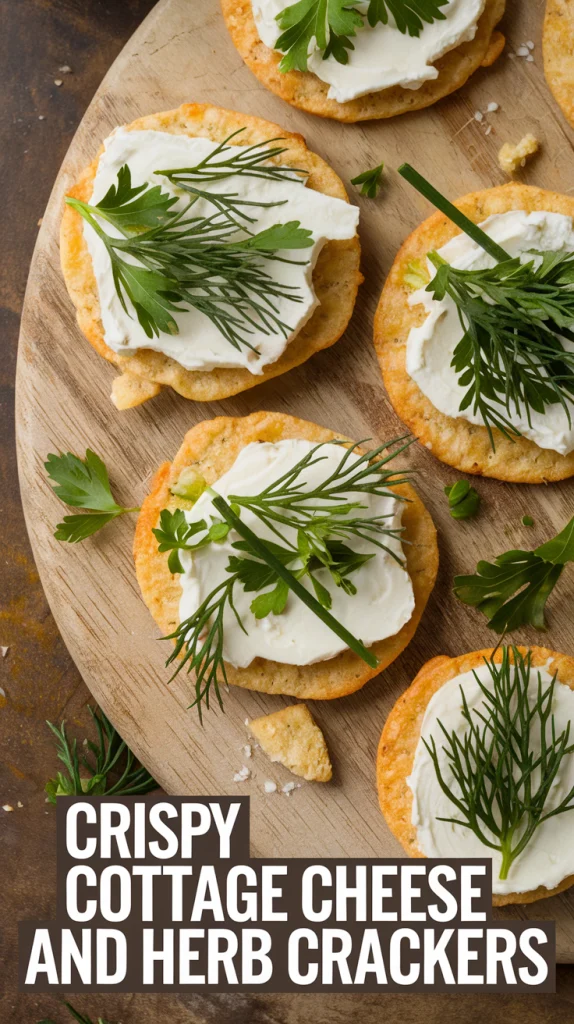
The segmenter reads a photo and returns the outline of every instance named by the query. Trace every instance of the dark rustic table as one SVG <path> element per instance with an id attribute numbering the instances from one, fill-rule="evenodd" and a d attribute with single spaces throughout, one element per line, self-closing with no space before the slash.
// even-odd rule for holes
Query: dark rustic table
<path id="1" fill-rule="evenodd" d="M 68 1018 L 57 997 L 21 995 L 17 992 L 17 921 L 29 918 L 50 919 L 55 909 L 55 813 L 45 801 L 44 784 L 57 767 L 53 743 L 44 720 L 67 720 L 71 729 L 82 737 L 87 730 L 89 695 L 58 633 L 42 591 L 26 535 L 19 498 L 14 441 L 13 399 L 19 317 L 35 235 L 54 179 L 82 114 L 111 62 L 153 4 L 153 0 L 0 0 L 0 170 L 3 244 L 0 301 L 2 356 L 0 363 L 0 446 L 3 573 L 0 609 L 0 891 L 0 1024 L 33 1024 L 47 1015 L 64 1024 Z M 175 997 L 146 995 L 75 997 L 72 1002 L 94 1018 L 102 1014 L 113 1024 L 298 1024 L 312 1019 L 317 1024 L 346 1024 L 358 1014 L 362 1024 L 378 1021 L 453 1024 L 492 1021 L 514 1024 L 574 1022 L 574 966 L 558 968 L 558 995 L 520 998 L 435 996 L 267 996 Z"/>

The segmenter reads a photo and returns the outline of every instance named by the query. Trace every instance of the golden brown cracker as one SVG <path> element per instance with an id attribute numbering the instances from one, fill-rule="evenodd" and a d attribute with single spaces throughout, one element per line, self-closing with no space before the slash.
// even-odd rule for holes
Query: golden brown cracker
<path id="1" fill-rule="evenodd" d="M 561 480 L 574 475 L 574 453 L 563 455 L 539 447 L 532 441 L 522 437 L 513 442 L 494 430 L 496 450 L 492 450 L 486 426 L 469 424 L 465 419 L 447 416 L 435 408 L 406 371 L 406 344 L 410 329 L 421 324 L 425 319 L 424 307 L 408 305 L 412 293 L 403 281 L 408 264 L 413 260 L 424 261 L 430 249 L 439 249 L 460 231 L 448 218 L 437 212 L 421 224 L 409 237 L 398 252 L 384 287 L 375 317 L 374 342 L 385 385 L 396 412 L 418 438 L 437 458 L 461 471 L 513 482 L 540 483 Z M 492 215 L 514 210 L 542 210 L 574 216 L 574 198 L 513 182 L 503 186 L 472 193 L 457 201 L 456 206 L 474 222 L 479 223 Z"/>
<path id="2" fill-rule="evenodd" d="M 152 533 L 163 508 L 176 509 L 182 502 L 169 493 L 170 482 L 176 482 L 185 466 L 193 466 L 203 477 L 209 486 L 229 470 L 244 447 L 251 442 L 301 438 L 317 442 L 326 442 L 342 435 L 306 421 L 279 413 L 259 412 L 243 418 L 220 417 L 198 424 L 189 431 L 172 464 L 166 463 L 159 469 L 139 516 L 135 534 L 134 551 L 137 576 L 144 599 L 155 620 L 165 634 L 171 633 L 179 623 L 178 609 L 181 592 L 180 580 L 168 572 L 167 555 L 158 553 L 156 540 Z M 396 492 L 408 498 L 403 515 L 406 565 L 413 585 L 415 601 L 413 616 L 396 635 L 373 645 L 372 649 L 379 660 L 378 668 L 371 668 L 349 649 L 329 660 L 306 666 L 287 665 L 257 658 L 245 669 L 226 665 L 229 683 L 249 689 L 276 694 L 287 694 L 298 698 L 331 699 L 354 692 L 393 662 L 412 639 L 434 585 L 438 568 L 438 550 L 435 530 L 431 517 L 412 488 L 406 485 L 395 488 Z"/>
<path id="3" fill-rule="evenodd" d="M 304 362 L 314 354 L 334 344 L 344 332 L 351 317 L 358 289 L 362 279 L 360 271 L 360 246 L 358 238 L 328 241 L 321 250 L 313 272 L 313 285 L 320 304 L 308 321 L 291 341 L 279 359 L 256 376 L 244 368 L 216 368 L 212 370 L 187 370 L 174 360 L 158 352 L 143 349 L 129 356 L 120 356 L 106 345 L 101 320 L 98 290 L 89 253 L 85 243 L 82 218 L 76 211 L 66 206 L 61 227 L 61 262 L 68 291 L 76 308 L 79 327 L 98 353 L 125 372 L 156 385 L 170 386 L 185 398 L 198 401 L 215 401 L 231 396 L 288 371 Z M 281 136 L 286 152 L 279 158 L 282 164 L 303 169 L 310 172 L 306 187 L 348 202 L 346 191 L 339 177 L 320 157 L 308 150 L 302 136 L 284 131 L 280 126 L 258 118 L 206 104 L 186 104 L 178 109 L 140 118 L 127 126 L 128 130 L 150 130 L 204 137 L 220 142 L 241 128 L 245 129 L 230 145 L 250 145 Z M 97 157 L 83 172 L 69 194 L 78 199 L 90 201 L 101 148 Z"/>
<path id="4" fill-rule="evenodd" d="M 332 768 L 324 735 L 305 704 L 295 704 L 276 712 L 253 720 L 249 724 L 250 730 L 264 752 L 272 762 L 280 762 L 294 774 L 308 781 L 327 782 L 332 779 Z"/>
<path id="5" fill-rule="evenodd" d="M 481 667 L 485 658 L 493 656 L 493 649 L 486 649 L 451 658 L 444 656 L 433 658 L 423 666 L 410 686 L 395 704 L 383 728 L 377 755 L 377 783 L 380 807 L 390 830 L 411 857 L 424 857 L 417 845 L 417 831 L 412 822 L 412 792 L 406 782 L 412 771 L 425 711 L 433 695 L 446 683 L 457 676 Z M 531 648 L 533 665 L 543 667 L 552 659 L 552 671 L 556 671 L 558 680 L 574 689 L 574 658 L 535 646 Z M 549 890 L 542 886 L 530 892 L 492 896 L 496 907 L 512 903 L 526 904 L 562 892 L 574 883 L 574 876 L 568 876 L 555 889 Z M 498 664 L 502 659 L 502 653 L 499 647 L 493 658 Z M 529 648 L 519 647 L 521 653 L 526 654 Z"/>
<path id="6" fill-rule="evenodd" d="M 293 106 L 317 115 L 347 122 L 386 118 L 427 107 L 460 88 L 478 67 L 490 65 L 500 53 L 504 45 L 504 36 L 494 30 L 504 13 L 506 0 L 486 0 L 485 9 L 479 21 L 475 38 L 455 48 L 434 63 L 439 71 L 438 78 L 424 83 L 419 89 L 411 90 L 397 86 L 360 97 L 345 103 L 340 103 L 327 97 L 329 86 L 311 72 L 291 71 L 283 74 L 279 69 L 282 55 L 266 46 L 259 37 L 253 15 L 251 0 L 221 0 L 224 17 L 233 42 L 246 64 L 263 85 Z"/>
<path id="7" fill-rule="evenodd" d="M 547 0 L 543 32 L 543 55 L 545 78 L 556 100 L 570 124 L 574 126 L 574 7 L 571 0 Z"/>

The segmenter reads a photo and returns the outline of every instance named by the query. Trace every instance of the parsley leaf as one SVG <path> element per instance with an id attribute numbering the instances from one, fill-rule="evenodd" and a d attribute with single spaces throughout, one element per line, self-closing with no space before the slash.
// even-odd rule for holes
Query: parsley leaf
<path id="1" fill-rule="evenodd" d="M 364 15 L 358 10 L 358 0 L 299 0 L 276 15 L 277 24 L 282 31 L 274 47 L 284 54 L 279 66 L 280 71 L 284 73 L 292 70 L 307 71 L 310 46 L 315 39 L 317 50 L 323 51 L 324 59 L 332 55 L 341 65 L 348 62 L 348 50 L 354 49 L 352 39 L 356 34 L 356 30 L 365 27 Z M 400 33 L 419 36 L 425 23 L 446 19 L 441 10 L 450 0 L 369 0 L 367 19 L 369 25 L 374 28 L 378 23 L 387 24 L 391 15 Z"/>
<path id="2" fill-rule="evenodd" d="M 511 550 L 497 557 L 494 562 L 478 561 L 476 575 L 456 576 L 454 582 L 454 593 L 464 603 L 476 608 L 488 617 L 488 626 L 501 635 L 525 625 L 530 625 L 539 630 L 546 630 L 545 607 L 548 599 L 562 573 L 566 563 L 574 560 L 574 516 L 564 529 L 554 538 L 533 551 Z"/>
<path id="3" fill-rule="evenodd" d="M 184 512 L 177 508 L 173 513 L 164 508 L 160 515 L 160 526 L 151 530 L 158 541 L 158 551 L 163 552 L 170 551 L 168 562 L 169 571 L 173 574 L 180 574 L 184 572 L 179 556 L 179 551 L 186 550 L 197 550 L 208 545 L 213 542 L 220 543 L 227 537 L 230 527 L 222 521 L 217 521 L 208 526 L 205 520 L 188 522 Z M 197 541 L 191 540 L 199 533 L 204 533 L 203 537 Z"/>
<path id="4" fill-rule="evenodd" d="M 108 473 L 104 463 L 93 451 L 87 449 L 84 461 L 70 452 L 57 455 L 51 453 L 44 464 L 57 496 L 68 505 L 89 510 L 91 514 L 66 516 L 57 527 L 54 535 L 56 539 L 70 543 L 75 543 L 85 539 L 95 533 L 112 520 L 128 512 L 137 512 L 140 508 L 124 508 L 116 503 L 111 491 Z"/>
<path id="5" fill-rule="evenodd" d="M 151 187 L 146 184 L 132 188 L 130 167 L 125 164 L 118 172 L 117 183 L 112 185 L 104 197 L 95 207 L 102 217 L 121 230 L 129 228 L 156 227 L 164 223 L 175 214 L 170 209 L 178 202 L 177 197 L 161 191 L 160 185 Z"/>
<path id="6" fill-rule="evenodd" d="M 252 236 L 237 245 L 246 250 L 254 250 L 264 252 L 275 252 L 281 249 L 287 250 L 308 248 L 314 245 L 312 230 L 300 227 L 300 221 L 292 221 L 281 224 L 276 224 Z"/>
<path id="7" fill-rule="evenodd" d="M 382 163 L 375 168 L 363 172 L 351 180 L 351 183 L 357 186 L 361 185 L 361 194 L 371 198 L 376 198 L 380 187 L 384 164 Z"/>

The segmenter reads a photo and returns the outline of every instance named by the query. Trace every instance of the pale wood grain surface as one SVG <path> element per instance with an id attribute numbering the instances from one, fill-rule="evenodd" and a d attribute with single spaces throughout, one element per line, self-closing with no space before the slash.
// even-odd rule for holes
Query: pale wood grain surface
<path id="1" fill-rule="evenodd" d="M 210 713 L 202 730 L 194 712 L 186 710 L 190 690 L 184 678 L 168 687 L 164 648 L 138 593 L 131 557 L 133 523 L 125 519 L 82 546 L 66 547 L 53 540 L 52 531 L 63 510 L 45 478 L 42 463 L 48 451 L 93 448 L 107 461 L 118 500 L 130 504 L 142 498 L 155 465 L 174 454 L 187 427 L 215 414 L 240 415 L 260 408 L 292 413 L 355 436 L 379 439 L 396 435 L 401 428 L 384 392 L 371 342 L 372 318 L 384 276 L 403 237 L 428 213 L 428 206 L 391 170 L 404 160 L 412 161 L 452 197 L 503 181 L 495 157 L 501 143 L 532 130 L 542 141 L 542 154 L 524 171 L 523 180 L 562 192 L 574 189 L 573 135 L 548 92 L 542 75 L 540 39 L 543 5 L 511 3 L 505 26 L 512 50 L 528 39 L 536 41 L 534 64 L 504 55 L 493 69 L 479 72 L 462 91 L 432 109 L 384 123 L 344 126 L 295 111 L 264 90 L 246 69 L 228 39 L 216 0 L 163 0 L 136 33 L 103 82 L 77 134 L 54 189 L 35 251 L 23 318 L 18 373 L 18 419 L 20 474 L 27 522 L 44 586 L 61 632 L 90 689 L 127 740 L 170 793 L 251 793 L 254 855 L 391 856 L 401 854 L 378 811 L 374 782 L 374 760 L 380 729 L 392 704 L 428 657 L 484 647 L 493 640 L 481 617 L 456 603 L 450 592 L 453 573 L 472 569 L 478 557 L 491 557 L 511 546 L 534 546 L 574 513 L 572 483 L 537 488 L 478 481 L 485 508 L 476 523 L 454 523 L 447 515 L 442 488 L 456 476 L 417 445 L 409 461 L 419 470 L 418 487 L 439 526 L 442 564 L 437 588 L 413 644 L 387 672 L 351 698 L 312 706 L 325 731 L 335 765 L 335 779 L 327 788 L 306 784 L 291 797 L 263 794 L 264 779 L 286 782 L 288 775 L 255 752 L 252 780 L 237 787 L 231 779 L 243 761 L 244 718 L 280 708 L 287 700 L 233 691 L 226 697 L 226 715 Z M 185 101 L 209 101 L 274 120 L 304 134 L 310 147 L 329 160 L 345 180 L 383 159 L 389 169 L 378 201 L 361 200 L 364 284 L 350 329 L 338 345 L 292 373 L 227 402 L 200 407 L 166 391 L 146 407 L 119 414 L 108 401 L 114 370 L 96 355 L 78 331 L 60 274 L 57 239 L 63 194 L 111 128 L 143 114 L 176 106 Z M 534 906 L 504 911 L 502 917 L 556 918 L 559 960 L 574 961 L 574 896 L 564 895 Z M 569 654 L 574 651 L 571 629 L 574 576 L 567 572 L 551 604 L 551 629 L 545 641 Z M 491 101 L 500 103 L 489 137 L 472 115 Z M 523 513 L 534 515 L 535 529 L 520 526 Z M 540 637 L 526 630 L 515 638 L 527 643 Z"/>

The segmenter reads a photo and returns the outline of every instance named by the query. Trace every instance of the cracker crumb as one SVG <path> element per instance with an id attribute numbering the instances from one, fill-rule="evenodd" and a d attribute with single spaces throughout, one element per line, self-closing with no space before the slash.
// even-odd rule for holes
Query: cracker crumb
<path id="1" fill-rule="evenodd" d="M 517 48 L 516 53 L 517 56 L 522 57 L 527 57 L 529 54 L 529 48 L 525 45 L 521 45 L 521 46 Z"/>
<path id="2" fill-rule="evenodd" d="M 45 115 L 39 115 L 38 118 L 39 121 L 44 121 L 46 119 Z"/>
<path id="3" fill-rule="evenodd" d="M 490 135 L 492 131 L 492 126 L 490 125 L 486 127 L 485 134 L 486 136 Z"/>
<path id="4" fill-rule="evenodd" d="M 292 791 L 296 788 L 296 783 L 292 782 L 287 782 L 282 788 L 282 793 L 289 795 L 290 795 Z"/>
<path id="5" fill-rule="evenodd" d="M 252 749 L 251 744 L 246 744 L 243 748 L 243 752 L 245 757 L 247 758 L 251 758 L 252 754 Z"/>
<path id="6" fill-rule="evenodd" d="M 58 69 L 61 74 L 66 75 L 72 74 L 72 69 L 69 65 L 65 64 Z"/>
<path id="7" fill-rule="evenodd" d="M 11 647 L 7 646 L 0 646 L 0 651 L 2 658 L 6 657 Z"/>
<path id="8" fill-rule="evenodd" d="M 269 794 L 273 793 L 277 791 L 277 785 L 274 781 L 270 780 L 266 780 L 264 784 L 264 789 L 265 793 Z"/>
<path id="9" fill-rule="evenodd" d="M 2 809 L 6 812 L 13 812 L 14 810 L 13 806 L 9 804 L 4 804 L 6 805 L 2 805 Z"/>
<path id="10" fill-rule="evenodd" d="M 499 110 L 499 105 L 498 103 L 493 101 L 488 104 L 486 109 L 487 109 L 488 114 L 489 113 L 495 112 Z"/>
<path id="11" fill-rule="evenodd" d="M 63 84 L 63 80 L 61 79 L 56 79 L 55 78 L 54 83 L 57 87 L 61 87 Z"/>
<path id="12" fill-rule="evenodd" d="M 20 801 L 17 802 L 17 807 L 20 809 L 22 809 L 24 806 L 22 802 Z"/>
<path id="13" fill-rule="evenodd" d="M 524 167 L 528 157 L 536 153 L 539 149 L 539 142 L 532 133 L 527 133 L 520 142 L 515 145 L 509 143 L 505 143 L 500 150 L 498 156 L 498 161 L 499 165 L 504 172 L 511 175 L 520 167 Z"/>
<path id="14" fill-rule="evenodd" d="M 534 56 L 531 54 L 530 54 L 526 57 L 526 61 L 529 62 L 534 62 Z"/>
<path id="15" fill-rule="evenodd" d="M 484 118 L 484 114 L 479 110 L 476 110 L 474 114 L 474 120 L 478 122 L 482 122 Z"/>
<path id="16" fill-rule="evenodd" d="M 235 773 L 232 780 L 236 783 L 247 781 L 251 777 L 251 772 L 249 768 L 244 764 L 239 771 Z"/>
<path id="17" fill-rule="evenodd" d="M 328 782 L 332 777 L 332 768 L 324 736 L 305 704 L 301 703 L 286 707 L 282 710 L 254 720 L 249 724 L 253 735 L 259 742 L 263 750 L 273 762 L 279 762 L 296 775 L 309 781 Z"/>

